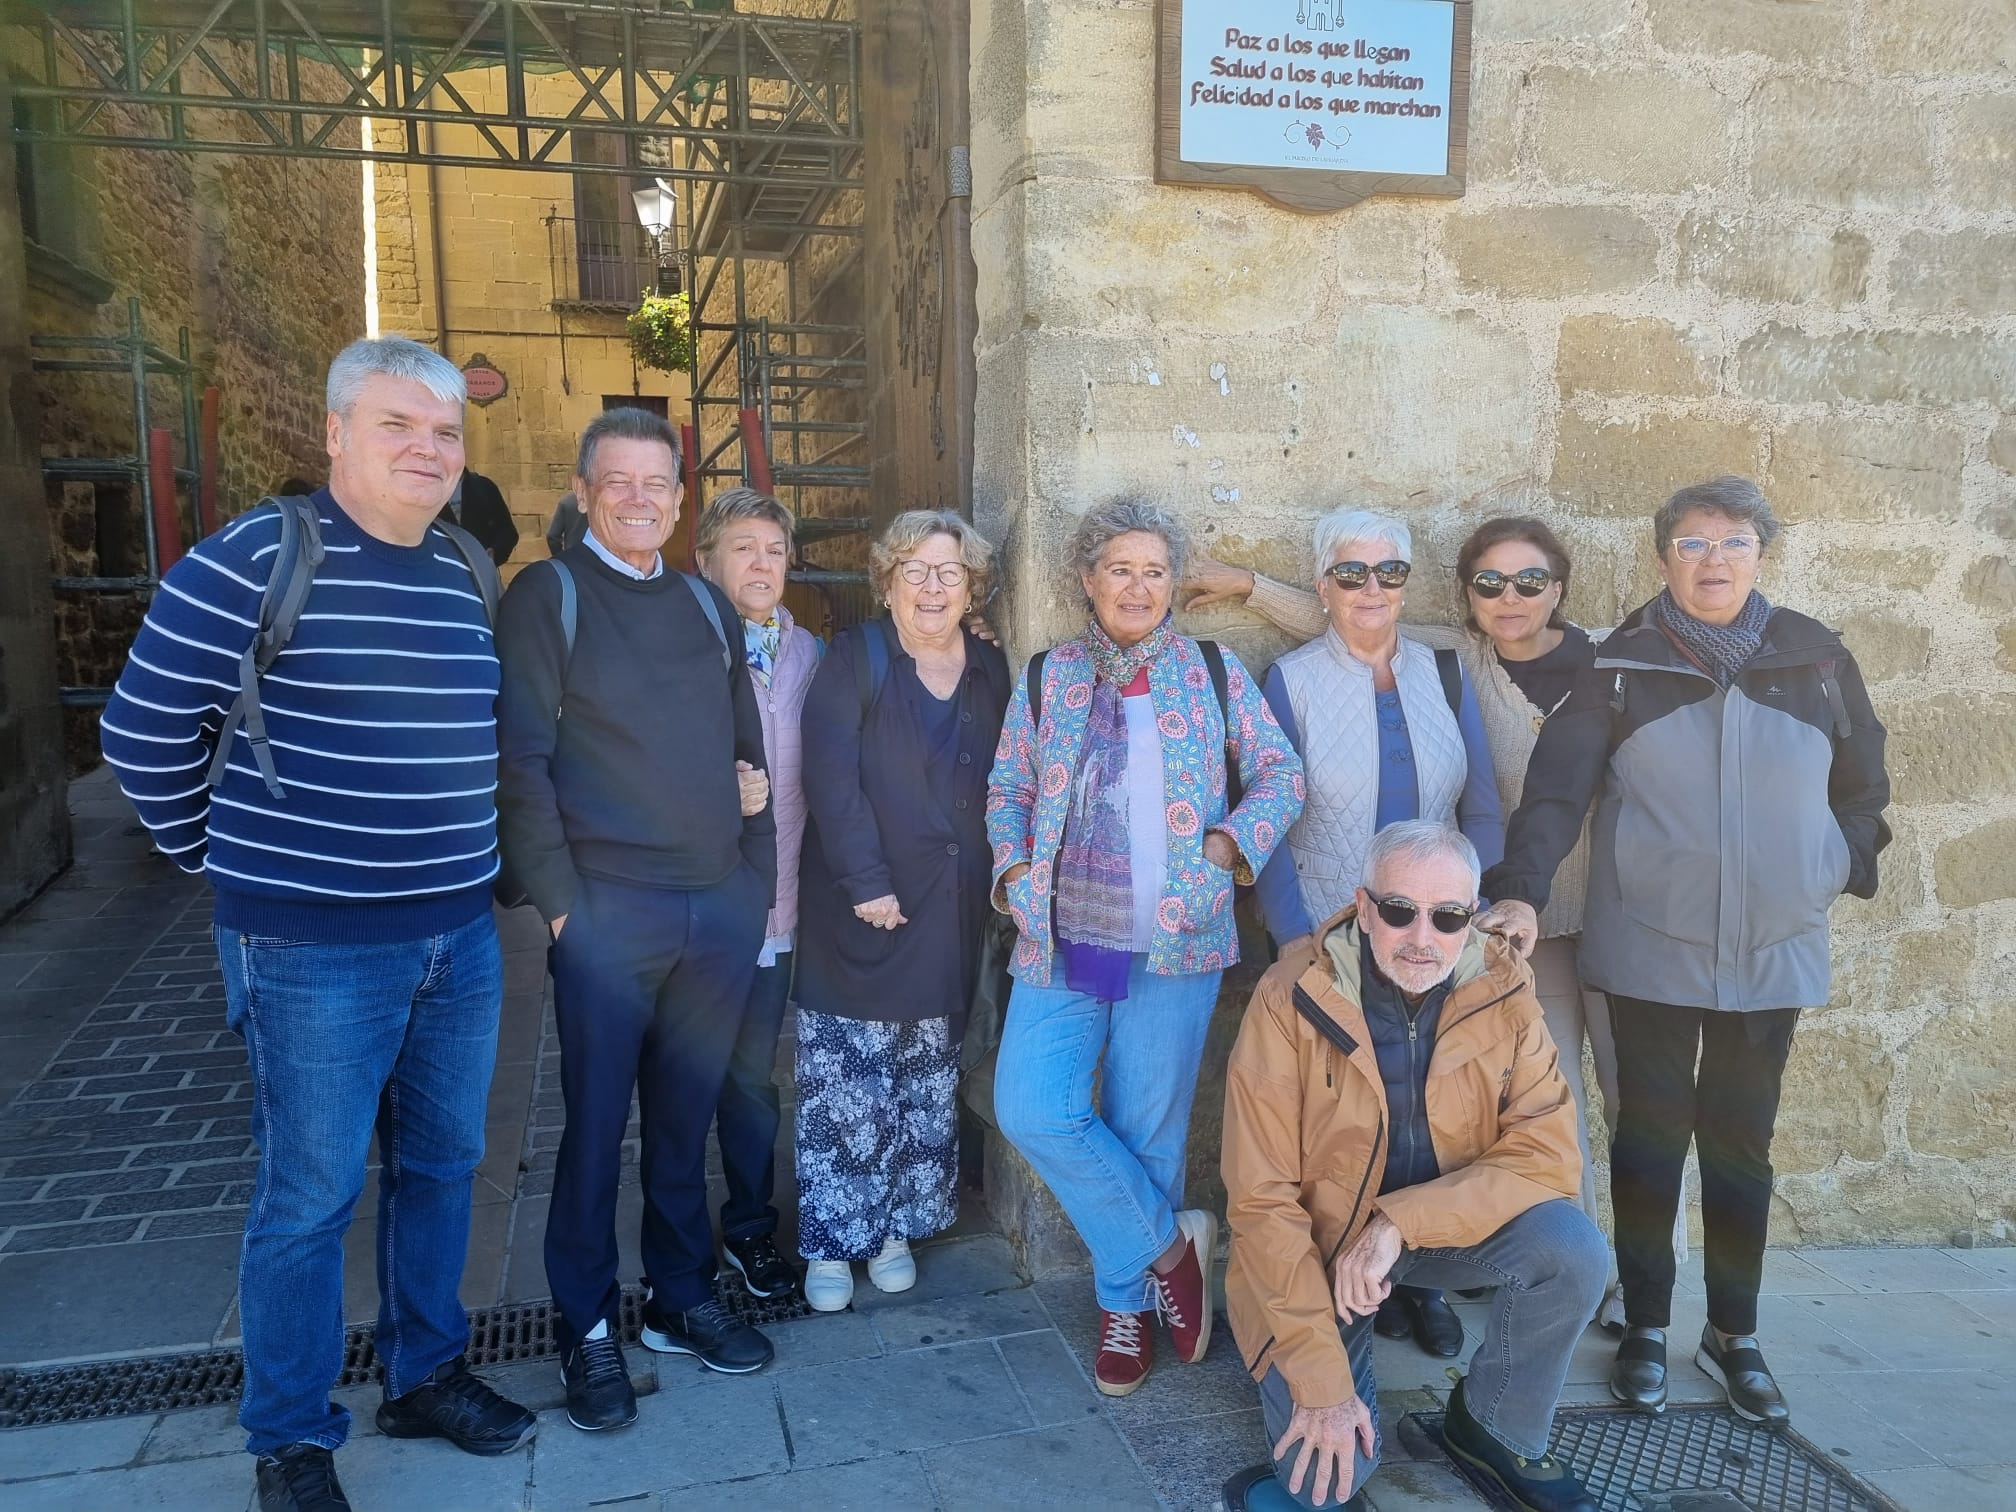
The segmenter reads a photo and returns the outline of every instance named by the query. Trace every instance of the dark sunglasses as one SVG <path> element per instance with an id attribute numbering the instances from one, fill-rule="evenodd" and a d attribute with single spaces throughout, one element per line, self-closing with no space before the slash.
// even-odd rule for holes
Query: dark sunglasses
<path id="1" fill-rule="evenodd" d="M 1324 574 L 1341 587 L 1353 590 L 1361 589 L 1370 577 L 1375 577 L 1383 588 L 1400 588 L 1407 582 L 1412 564 L 1402 560 L 1390 559 L 1374 564 L 1368 564 L 1361 561 L 1343 561 L 1332 564 Z"/>
<path id="2" fill-rule="evenodd" d="M 1404 898 L 1392 897 L 1375 900 L 1376 909 L 1382 921 L 1389 927 L 1396 929 L 1409 929 L 1422 910 L 1422 906 Z M 1475 910 L 1454 905 L 1440 905 L 1429 910 L 1430 922 L 1437 931 L 1446 935 L 1458 934 L 1467 929 Z"/>
<path id="3" fill-rule="evenodd" d="M 1508 587 L 1514 588 L 1520 596 L 1528 599 L 1540 597 L 1555 579 L 1546 568 L 1528 568 L 1509 575 L 1494 569 L 1479 570 L 1470 578 L 1470 587 L 1478 596 L 1494 600 L 1502 597 Z"/>

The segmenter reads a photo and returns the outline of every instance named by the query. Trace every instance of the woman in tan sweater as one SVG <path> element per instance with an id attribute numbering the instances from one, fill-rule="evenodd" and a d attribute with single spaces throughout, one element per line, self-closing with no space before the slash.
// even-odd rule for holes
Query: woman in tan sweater
<path id="1" fill-rule="evenodd" d="M 1509 816 L 1519 805 L 1529 762 L 1543 724 L 1564 702 L 1578 672 L 1593 663 L 1593 640 L 1561 612 L 1572 569 L 1568 553 L 1548 526 L 1533 516 L 1492 518 L 1473 531 L 1459 550 L 1456 576 L 1466 613 L 1464 627 L 1405 625 L 1402 633 L 1427 645 L 1459 652 L 1476 693 L 1505 812 Z M 1558 872 L 1531 961 L 1547 1027 L 1568 1064 L 1579 1067 L 1584 1036 L 1592 1048 L 1607 1126 L 1613 1126 L 1618 1097 L 1615 1050 L 1606 995 L 1581 987 L 1576 962 L 1587 877 L 1589 835 L 1585 835 Z M 1186 578 L 1190 609 L 1239 601 L 1290 634 L 1305 640 L 1321 633 L 1329 621 L 1315 595 L 1205 557 L 1194 561 Z M 1584 1159 L 1581 1204 L 1593 1221 L 1598 1216 L 1593 1169 L 1588 1157 L 1587 1092 L 1580 1074 L 1567 1077 L 1579 1107 Z M 1613 1285 L 1599 1320 L 1621 1330 L 1622 1314 Z M 1685 1257 L 1686 1235 L 1684 1206 L 1673 1231 L 1676 1255 Z"/>

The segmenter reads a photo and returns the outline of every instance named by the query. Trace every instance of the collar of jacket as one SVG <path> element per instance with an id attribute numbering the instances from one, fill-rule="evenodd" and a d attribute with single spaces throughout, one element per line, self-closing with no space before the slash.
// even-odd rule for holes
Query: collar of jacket
<path id="1" fill-rule="evenodd" d="M 1639 670 L 1668 671 L 1704 678 L 1708 676 L 1684 657 L 1652 618 L 1652 605 L 1649 601 L 1628 616 L 1596 645 L 1595 666 L 1600 670 Z M 1776 668 L 1808 664 L 1830 658 L 1843 659 L 1848 654 L 1838 634 L 1810 617 L 1775 606 L 1766 622 L 1762 644 L 1744 670 Z"/>
<path id="2" fill-rule="evenodd" d="M 1530 979 L 1513 950 L 1500 938 L 1471 931 L 1453 972 L 1454 984 L 1440 1014 L 1429 1075 L 1441 1075 L 1468 1062 L 1519 1022 L 1539 1015 L 1539 1006 L 1529 989 Z M 1296 1010 L 1376 1088 L 1383 1089 L 1363 1009 L 1359 957 L 1361 934 L 1353 904 L 1318 930 L 1315 958 L 1294 985 L 1292 999 Z"/>

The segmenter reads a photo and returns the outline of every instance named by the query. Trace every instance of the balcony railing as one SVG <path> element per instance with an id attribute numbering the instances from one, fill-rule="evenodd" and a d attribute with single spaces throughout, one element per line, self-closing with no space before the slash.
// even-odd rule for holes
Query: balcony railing
<path id="1" fill-rule="evenodd" d="M 553 215 L 547 217 L 554 306 L 628 312 L 636 309 L 644 292 L 676 293 L 681 283 L 676 257 L 667 247 L 663 254 L 643 226 L 635 221 L 574 219 Z"/>

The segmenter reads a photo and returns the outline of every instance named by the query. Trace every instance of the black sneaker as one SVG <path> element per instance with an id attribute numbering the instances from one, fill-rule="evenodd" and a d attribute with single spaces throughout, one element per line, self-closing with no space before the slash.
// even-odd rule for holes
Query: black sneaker
<path id="1" fill-rule="evenodd" d="M 636 1398 L 619 1340 L 613 1334 L 582 1342 L 563 1357 L 563 1377 L 566 1386 L 568 1418 L 573 1425 L 585 1431 L 598 1431 L 625 1426 L 635 1421 L 638 1414 Z"/>
<path id="2" fill-rule="evenodd" d="M 1783 1428 L 1789 1421 L 1789 1407 L 1764 1359 L 1755 1336 L 1734 1337 L 1724 1349 L 1711 1326 L 1705 1326 L 1695 1359 L 1699 1368 L 1724 1386 L 1731 1409 L 1744 1420 L 1772 1429 Z"/>
<path id="3" fill-rule="evenodd" d="M 375 1416 L 379 1431 L 391 1438 L 443 1437 L 468 1454 L 494 1456 L 512 1452 L 531 1440 L 538 1423 L 532 1412 L 500 1395 L 469 1368 L 465 1357 L 459 1356 L 438 1368 L 422 1385 L 398 1398 L 384 1398 Z"/>
<path id="4" fill-rule="evenodd" d="M 641 1342 L 652 1351 L 693 1355 L 711 1370 L 724 1373 L 748 1373 L 761 1369 L 774 1358 L 774 1347 L 762 1333 L 743 1321 L 718 1300 L 711 1299 L 686 1312 L 662 1311 L 653 1299 L 647 1298 L 644 1306 Z"/>
<path id="5" fill-rule="evenodd" d="M 313 1444 L 293 1444 L 256 1458 L 256 1481 L 259 1512 L 353 1512 L 335 1474 L 332 1450 Z"/>
<path id="6" fill-rule="evenodd" d="M 793 1294 L 800 1284 L 797 1269 L 779 1252 L 771 1235 L 761 1235 L 747 1240 L 724 1239 L 723 1248 L 727 1261 L 741 1276 L 745 1287 L 753 1297 L 764 1299 Z"/>
<path id="7" fill-rule="evenodd" d="M 1457 1382 L 1443 1426 L 1444 1444 L 1452 1456 L 1488 1476 L 1522 1512 L 1598 1512 L 1597 1506 L 1573 1470 L 1550 1452 L 1534 1459 L 1518 1455 L 1497 1441 L 1470 1414 L 1464 1399 L 1463 1382 Z"/>

